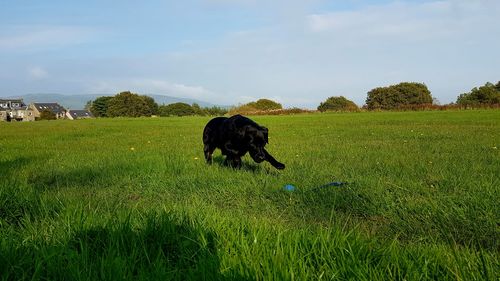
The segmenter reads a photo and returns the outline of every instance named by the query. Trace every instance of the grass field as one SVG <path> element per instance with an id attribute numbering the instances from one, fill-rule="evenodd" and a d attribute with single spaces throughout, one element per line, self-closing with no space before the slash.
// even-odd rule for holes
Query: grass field
<path id="1" fill-rule="evenodd" d="M 482 110 L 478 111 L 379 113 L 313 114 L 286 116 L 260 116 L 253 119 L 270 129 L 269 151 L 288 168 L 279 172 L 267 164 L 254 164 L 248 156 L 241 171 L 221 166 L 222 158 L 217 150 L 214 166 L 204 164 L 201 134 L 208 117 L 47 121 L 24 123 L 0 123 L 0 279 L 5 280 L 139 280 L 347 280 L 500 280 L 500 110 Z M 332 181 L 349 182 L 344 187 L 320 187 Z M 287 183 L 297 187 L 293 192 L 282 190 Z"/>

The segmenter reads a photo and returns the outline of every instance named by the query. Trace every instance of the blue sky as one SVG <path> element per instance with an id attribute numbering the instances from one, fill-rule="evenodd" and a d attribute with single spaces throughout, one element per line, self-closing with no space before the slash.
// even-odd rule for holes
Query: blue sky
<path id="1" fill-rule="evenodd" d="M 261 98 L 271 98 L 289 107 L 294 106 L 314 108 L 328 97 L 343 95 L 362 106 L 370 89 L 406 81 L 424 82 L 441 104 L 455 101 L 458 95 L 488 81 L 500 81 L 500 0 L 456 0 L 426 1 L 356 0 L 334 1 L 308 0 L 231 0 L 140 1 L 12 1 L 0 0 L 0 97 L 32 93 L 95 94 L 113 94 L 126 90 L 144 94 L 159 94 L 198 99 L 218 104 L 237 104 Z"/>

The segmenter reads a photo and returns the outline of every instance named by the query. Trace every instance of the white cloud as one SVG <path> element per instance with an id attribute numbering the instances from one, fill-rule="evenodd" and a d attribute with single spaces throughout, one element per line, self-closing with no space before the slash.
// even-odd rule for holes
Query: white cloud
<path id="1" fill-rule="evenodd" d="M 314 32 L 328 32 L 334 34 L 351 33 L 353 37 L 382 36 L 428 39 L 445 35 L 454 35 L 463 36 L 464 32 L 475 31 L 479 29 L 494 30 L 499 22 L 498 15 L 500 11 L 500 1 L 492 1 L 444 0 L 419 3 L 398 1 L 383 5 L 369 6 L 358 10 L 311 14 L 307 18 L 308 27 Z"/>
<path id="2" fill-rule="evenodd" d="M 98 81 L 93 83 L 88 90 L 92 93 L 117 93 L 121 91 L 129 91 L 136 92 L 140 94 L 160 94 L 178 97 L 198 99 L 205 101 L 209 101 L 217 97 L 216 94 L 200 86 L 193 86 L 177 83 L 170 82 L 166 80 L 156 79 L 132 78 L 130 79 L 110 79 L 103 81 Z"/>
<path id="3" fill-rule="evenodd" d="M 75 26 L 5 26 L 0 32 L 0 50 L 4 51 L 37 50 L 62 47 L 71 45 L 75 45 L 83 43 L 89 40 L 94 32 L 93 29 Z"/>
<path id="4" fill-rule="evenodd" d="M 281 97 L 284 104 L 288 106 L 300 104 L 312 107 L 330 96 L 343 95 L 362 105 L 366 98 L 366 93 L 372 88 L 406 81 L 425 82 L 436 97 L 444 102 L 454 101 L 457 95 L 487 81 L 497 79 L 499 58 L 496 54 L 500 44 L 500 1 L 480 1 L 448 0 L 444 1 L 410 2 L 396 1 L 386 4 L 366 6 L 348 11 L 317 13 L 295 18 L 297 22 L 306 23 L 301 27 L 289 22 L 282 22 L 271 27 L 231 34 L 211 50 L 194 58 L 184 60 L 185 65 L 194 65 L 201 72 L 213 72 L 212 76 L 217 82 L 207 81 L 212 89 L 222 89 L 226 92 L 235 93 L 233 98 L 244 102 L 254 97 Z M 224 83 L 219 78 L 224 76 Z"/>
<path id="5" fill-rule="evenodd" d="M 37 80 L 46 78 L 49 76 L 47 71 L 43 68 L 39 66 L 29 66 L 27 70 L 28 74 L 31 79 L 35 79 Z"/>

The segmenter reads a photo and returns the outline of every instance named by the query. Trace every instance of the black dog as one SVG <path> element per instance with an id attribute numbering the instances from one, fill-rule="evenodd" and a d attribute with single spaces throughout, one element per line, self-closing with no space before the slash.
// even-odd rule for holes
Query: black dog
<path id="1" fill-rule="evenodd" d="M 263 148 L 268 142 L 268 129 L 259 125 L 250 119 L 240 115 L 236 115 L 229 118 L 225 117 L 217 117 L 209 121 L 205 127 L 203 133 L 204 153 L 207 163 L 211 165 L 212 159 L 212 155 L 215 149 L 219 148 L 226 157 L 225 161 L 233 167 L 237 168 L 241 168 L 241 157 L 248 152 L 255 162 L 260 163 L 265 160 L 278 169 L 284 169 L 285 165 L 279 162 Z"/>

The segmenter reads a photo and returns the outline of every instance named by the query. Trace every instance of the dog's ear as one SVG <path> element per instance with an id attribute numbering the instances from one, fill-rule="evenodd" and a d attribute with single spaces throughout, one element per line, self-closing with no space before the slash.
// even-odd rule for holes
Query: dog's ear
<path id="1" fill-rule="evenodd" d="M 268 128 L 264 127 L 262 127 L 263 135 L 264 133 L 265 142 L 268 143 L 269 143 L 268 138 Z"/>

